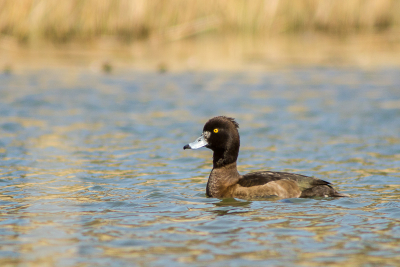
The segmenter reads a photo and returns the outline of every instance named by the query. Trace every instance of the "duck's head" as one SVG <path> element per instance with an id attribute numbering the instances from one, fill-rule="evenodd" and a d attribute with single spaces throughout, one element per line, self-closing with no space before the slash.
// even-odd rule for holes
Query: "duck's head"
<path id="1" fill-rule="evenodd" d="M 203 147 L 209 148 L 214 151 L 214 163 L 220 161 L 226 164 L 231 163 L 236 161 L 238 155 L 240 143 L 240 139 L 238 131 L 239 125 L 233 118 L 222 116 L 211 118 L 204 126 L 202 135 L 193 142 L 188 144 L 183 147 L 183 149 L 197 149 Z"/>

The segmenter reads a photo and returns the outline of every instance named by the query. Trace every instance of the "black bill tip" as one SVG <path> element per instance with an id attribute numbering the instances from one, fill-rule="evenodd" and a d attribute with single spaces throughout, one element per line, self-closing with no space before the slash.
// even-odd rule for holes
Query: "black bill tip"
<path id="1" fill-rule="evenodd" d="M 189 145 L 190 144 L 188 144 L 183 147 L 184 151 L 186 149 L 191 149 Z"/>

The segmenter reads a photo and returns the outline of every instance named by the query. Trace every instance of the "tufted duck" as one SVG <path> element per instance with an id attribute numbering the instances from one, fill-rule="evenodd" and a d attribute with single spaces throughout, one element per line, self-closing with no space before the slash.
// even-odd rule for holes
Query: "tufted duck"
<path id="1" fill-rule="evenodd" d="M 240 139 L 238 131 L 239 125 L 233 118 L 222 116 L 211 118 L 204 126 L 202 135 L 193 142 L 184 146 L 183 149 L 197 149 L 203 147 L 213 150 L 213 167 L 208 180 L 206 191 L 207 196 L 218 198 L 228 198 L 232 197 L 245 199 L 258 198 L 273 196 L 277 196 L 281 198 L 316 197 L 344 197 L 349 195 L 337 192 L 328 182 L 315 178 L 293 173 L 265 171 L 256 172 L 240 175 L 237 170 L 237 161 L 240 143 Z"/>

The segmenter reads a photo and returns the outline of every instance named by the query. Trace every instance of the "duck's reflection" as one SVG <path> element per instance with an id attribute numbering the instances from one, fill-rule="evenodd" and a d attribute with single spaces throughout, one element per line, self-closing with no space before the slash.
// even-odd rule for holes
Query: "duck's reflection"
<path id="1" fill-rule="evenodd" d="M 220 216 L 225 215 L 252 213 L 254 212 L 254 207 L 251 207 L 251 204 L 258 201 L 268 201 L 273 202 L 278 201 L 282 201 L 282 199 L 276 196 L 269 196 L 271 197 L 267 197 L 251 199 L 246 200 L 233 198 L 227 198 L 221 199 L 213 203 L 215 207 L 211 210 L 210 211 L 210 212 L 215 213 Z"/>
<path id="2" fill-rule="evenodd" d="M 221 199 L 219 202 L 215 202 L 214 205 L 218 207 L 225 207 L 227 206 L 232 207 L 248 207 L 253 202 L 251 201 L 244 200 L 232 198 L 223 198 L 225 199 Z"/>
<path id="3" fill-rule="evenodd" d="M 251 212 L 252 211 L 246 208 L 250 208 L 252 201 L 239 200 L 234 198 L 225 198 L 227 199 L 222 199 L 214 203 L 213 203 L 216 207 L 208 211 L 215 214 L 219 216 L 230 215 L 234 215 L 243 214 Z"/>

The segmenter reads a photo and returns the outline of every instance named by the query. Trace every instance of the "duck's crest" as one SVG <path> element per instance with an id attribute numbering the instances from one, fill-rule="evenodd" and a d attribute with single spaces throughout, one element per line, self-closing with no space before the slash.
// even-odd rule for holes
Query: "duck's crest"
<path id="1" fill-rule="evenodd" d="M 239 124 L 236 122 L 234 118 L 230 117 L 222 116 L 218 116 L 224 119 L 229 120 L 232 124 L 233 122 L 234 126 L 238 129 L 239 128 Z"/>

